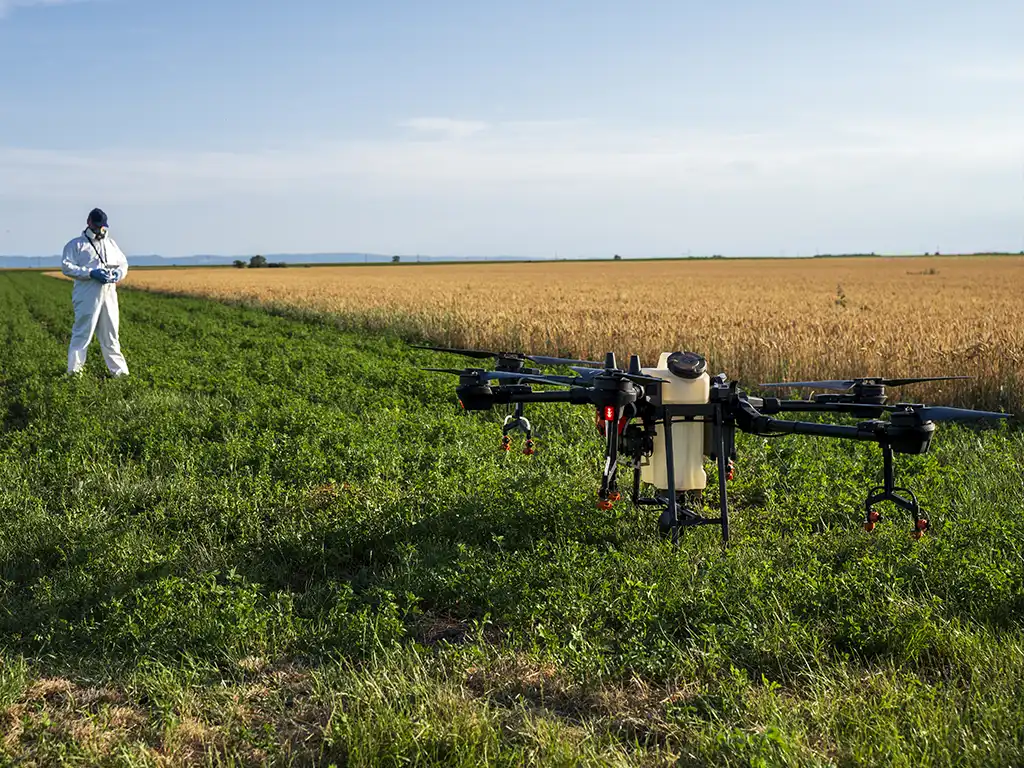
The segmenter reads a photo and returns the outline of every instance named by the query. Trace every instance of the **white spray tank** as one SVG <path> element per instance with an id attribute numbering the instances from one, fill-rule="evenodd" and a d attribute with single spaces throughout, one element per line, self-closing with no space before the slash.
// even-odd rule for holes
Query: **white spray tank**
<path id="1" fill-rule="evenodd" d="M 661 386 L 662 404 L 705 404 L 709 402 L 710 384 L 706 361 L 701 355 L 690 352 L 663 352 L 656 368 L 642 368 L 642 373 L 666 380 Z M 705 489 L 707 478 L 703 465 L 704 459 L 705 433 L 703 420 L 685 421 L 678 417 L 672 420 L 672 429 L 675 491 Z M 654 440 L 654 449 L 648 463 L 641 466 L 641 479 L 660 490 L 667 491 L 669 486 L 665 445 L 665 426 L 659 421 L 656 425 L 657 434 Z"/>

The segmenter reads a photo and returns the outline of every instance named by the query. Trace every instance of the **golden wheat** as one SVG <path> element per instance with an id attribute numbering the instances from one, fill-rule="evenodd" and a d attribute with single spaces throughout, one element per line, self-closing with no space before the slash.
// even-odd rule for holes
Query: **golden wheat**
<path id="1" fill-rule="evenodd" d="M 688 349 L 706 354 L 713 372 L 724 371 L 748 384 L 786 378 L 967 374 L 976 378 L 966 383 L 922 385 L 904 396 L 1015 409 L 1022 402 L 1024 344 L 1024 257 L 944 257 L 793 260 L 630 261 L 444 265 L 404 265 L 263 269 L 135 270 L 128 279 L 134 288 L 336 313 L 357 327 L 391 330 L 435 342 L 599 359 L 607 351 L 640 354 L 644 364 L 653 364 L 662 350 Z"/>

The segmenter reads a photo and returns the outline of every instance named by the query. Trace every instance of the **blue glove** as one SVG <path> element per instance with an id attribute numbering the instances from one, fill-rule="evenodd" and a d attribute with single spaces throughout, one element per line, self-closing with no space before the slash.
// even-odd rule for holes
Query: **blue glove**
<path id="1" fill-rule="evenodd" d="M 111 282 L 109 274 L 105 270 L 97 268 L 90 271 L 89 276 L 92 279 L 104 284 Z"/>

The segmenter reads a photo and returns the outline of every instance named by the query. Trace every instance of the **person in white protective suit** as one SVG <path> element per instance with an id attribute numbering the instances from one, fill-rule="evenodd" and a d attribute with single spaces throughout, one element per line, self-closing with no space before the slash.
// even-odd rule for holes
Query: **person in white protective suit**
<path id="1" fill-rule="evenodd" d="M 101 350 L 110 373 L 116 376 L 127 376 L 129 371 L 119 343 L 119 312 L 116 286 L 128 273 L 127 258 L 107 232 L 108 217 L 101 209 L 93 209 L 88 216 L 86 228 L 80 236 L 68 242 L 63 251 L 62 273 L 75 280 L 72 295 L 75 317 L 68 354 L 68 374 L 78 373 L 84 367 L 88 348 L 94 336 L 98 336 Z"/>

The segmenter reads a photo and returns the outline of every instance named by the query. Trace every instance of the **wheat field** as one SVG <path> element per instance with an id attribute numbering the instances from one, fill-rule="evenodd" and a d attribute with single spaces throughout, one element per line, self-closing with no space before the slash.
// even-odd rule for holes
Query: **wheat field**
<path id="1" fill-rule="evenodd" d="M 350 327 L 393 330 L 404 336 L 446 344 L 600 359 L 606 351 L 640 354 L 644 365 L 653 364 L 662 350 L 688 349 L 707 355 L 712 373 L 724 371 L 752 390 L 761 381 L 788 379 L 964 374 L 974 377 L 966 382 L 918 385 L 900 392 L 902 398 L 1016 410 L 1023 400 L 1022 367 L 1024 352 L 1024 258 L 1007 256 L 788 260 L 636 261 L 357 266 L 274 269 L 201 269 L 135 270 L 128 278 L 131 288 L 336 314 Z"/>

